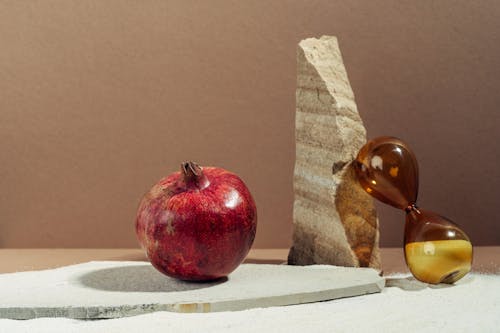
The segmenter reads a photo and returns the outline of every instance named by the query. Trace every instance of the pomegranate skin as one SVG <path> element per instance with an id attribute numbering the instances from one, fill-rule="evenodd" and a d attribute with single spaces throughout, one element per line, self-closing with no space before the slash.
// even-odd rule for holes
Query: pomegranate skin
<path id="1" fill-rule="evenodd" d="M 136 221 L 136 233 L 139 241 L 152 265 L 161 272 L 171 277 L 192 281 L 204 281 L 217 279 L 226 276 L 238 267 L 247 255 L 255 237 L 257 222 L 256 206 L 250 192 L 242 180 L 236 175 L 223 169 L 214 167 L 200 167 L 191 162 L 182 164 L 181 172 L 174 173 L 160 180 L 143 198 L 139 206 Z"/>

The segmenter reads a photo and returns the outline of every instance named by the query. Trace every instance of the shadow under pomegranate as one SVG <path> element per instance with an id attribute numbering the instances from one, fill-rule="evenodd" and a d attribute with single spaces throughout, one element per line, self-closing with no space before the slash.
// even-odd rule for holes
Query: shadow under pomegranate
<path id="1" fill-rule="evenodd" d="M 83 285 L 95 289 L 109 291 L 134 292 L 180 292 L 211 287 L 225 282 L 229 279 L 226 277 L 211 281 L 203 282 L 190 282 L 168 277 L 159 272 L 151 266 L 141 265 L 129 266 L 101 269 L 84 275 L 79 278 L 79 282 Z"/>

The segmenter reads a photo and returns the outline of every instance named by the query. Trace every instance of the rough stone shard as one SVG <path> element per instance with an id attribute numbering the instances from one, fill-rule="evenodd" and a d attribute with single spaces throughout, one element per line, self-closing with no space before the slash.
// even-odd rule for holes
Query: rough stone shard
<path id="1" fill-rule="evenodd" d="M 351 163 L 366 140 L 366 132 L 356 106 L 336 37 L 324 36 L 319 39 L 311 38 L 301 41 L 298 47 L 297 64 L 296 117 L 296 160 L 294 176 L 294 237 L 288 260 L 290 264 L 305 265 L 318 263 L 358 267 L 380 267 L 378 221 L 372 199 L 360 186 L 356 179 Z"/>
<path id="2" fill-rule="evenodd" d="M 303 267 L 284 265 L 266 265 L 244 264 L 239 267 L 226 279 L 202 283 L 185 282 L 164 276 L 152 267 L 150 263 L 142 262 L 91 262 L 82 264 L 50 270 L 4 274 L 0 274 L 0 318 L 19 319 L 29 319 L 39 317 L 67 317 L 81 319 L 115 318 L 159 311 L 186 312 L 213 312 L 243 310 L 253 308 L 308 303 L 380 292 L 384 287 L 385 279 L 379 276 L 377 271 L 369 268 L 361 269 L 320 265 Z"/>

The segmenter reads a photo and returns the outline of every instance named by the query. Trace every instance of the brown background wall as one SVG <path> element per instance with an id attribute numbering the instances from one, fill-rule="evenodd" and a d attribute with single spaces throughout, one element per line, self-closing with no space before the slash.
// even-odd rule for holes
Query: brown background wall
<path id="1" fill-rule="evenodd" d="M 500 2 L 491 1 L 163 1 L 1 1 L 0 12 L 0 247 L 136 247 L 133 224 L 136 207 L 141 196 L 157 179 L 178 168 L 180 162 L 191 158 L 203 164 L 222 166 L 239 174 L 247 183 L 256 198 L 260 216 L 256 247 L 285 247 L 290 245 L 293 195 L 295 54 L 296 44 L 303 38 L 328 34 L 338 36 L 359 109 L 371 137 L 386 134 L 402 137 L 415 149 L 421 168 L 420 205 L 440 212 L 461 224 L 476 244 L 500 244 L 500 229 L 498 219 L 499 166 L 500 43 Z M 382 246 L 398 246 L 402 243 L 403 213 L 381 206 Z"/>

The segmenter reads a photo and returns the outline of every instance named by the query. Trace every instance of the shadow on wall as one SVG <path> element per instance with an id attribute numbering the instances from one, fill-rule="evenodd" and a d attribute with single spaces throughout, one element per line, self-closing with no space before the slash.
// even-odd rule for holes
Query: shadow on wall
<path id="1" fill-rule="evenodd" d="M 133 292 L 178 292 L 206 288 L 226 282 L 228 278 L 222 278 L 218 280 L 206 282 L 188 282 L 165 276 L 150 265 L 137 265 L 133 266 L 116 267 L 98 270 L 88 273 L 79 278 L 79 282 L 83 285 L 90 288 L 108 291 Z"/>

